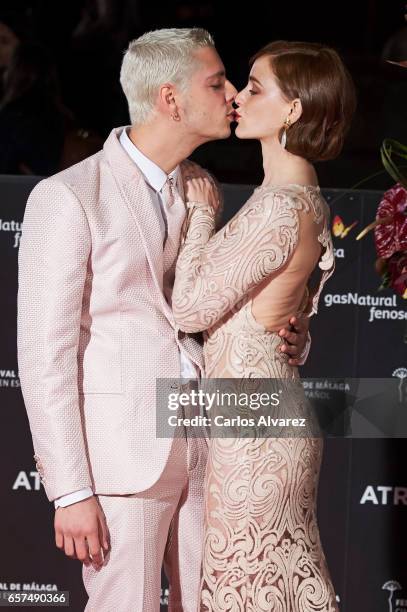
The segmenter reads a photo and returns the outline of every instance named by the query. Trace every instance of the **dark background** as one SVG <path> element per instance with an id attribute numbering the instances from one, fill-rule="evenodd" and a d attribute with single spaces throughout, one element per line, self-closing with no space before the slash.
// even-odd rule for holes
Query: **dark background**
<path id="1" fill-rule="evenodd" d="M 404 19 L 404 1 L 360 0 L 356 2 L 262 2 L 252 0 L 248 3 L 204 1 L 178 1 L 164 2 L 136 0 L 71 0 L 66 2 L 51 0 L 1 0 L 0 19 L 16 27 L 22 39 L 39 41 L 51 51 L 57 67 L 63 103 L 72 114 L 76 127 L 87 130 L 94 140 L 88 141 L 90 153 L 99 148 L 113 126 L 128 124 L 127 106 L 118 81 L 121 58 L 129 40 L 148 30 L 163 27 L 205 26 L 213 35 L 229 77 L 239 90 L 245 85 L 248 73 L 248 61 L 251 55 L 265 44 L 276 39 L 302 40 L 323 42 L 336 48 L 342 56 L 354 79 L 358 93 L 359 105 L 344 151 L 338 160 L 317 164 L 321 186 L 348 188 L 362 181 L 362 188 L 383 189 L 390 185 L 387 175 L 383 173 L 378 151 L 384 136 L 407 142 L 407 72 L 400 67 L 388 64 L 383 59 L 407 60 L 407 25 Z M 262 179 L 262 168 L 258 143 L 251 141 L 242 141 L 234 137 L 227 141 L 210 143 L 199 148 L 193 157 L 215 173 L 221 181 L 258 184 Z M 0 112 L 0 147 L 1 143 L 1 116 Z M 380 176 L 367 179 L 377 172 Z"/>
<path id="2" fill-rule="evenodd" d="M 327 437 L 325 443 L 318 502 L 318 514 L 321 538 L 342 612 L 407 612 L 407 565 L 406 560 L 407 518 L 406 439 L 394 437 L 374 439 Z M 34 465 L 32 444 L 28 421 L 19 386 L 16 350 L 16 314 L 18 231 L 6 231 L 12 221 L 21 223 L 28 193 L 39 178 L 2 176 L 0 180 L 0 284 L 1 288 L 0 315 L 3 323 L 0 329 L 0 427 L 1 435 L 0 519 L 0 592 L 16 586 L 40 589 L 45 586 L 70 592 L 70 611 L 79 612 L 84 609 L 87 598 L 82 582 L 80 562 L 69 560 L 54 544 L 53 505 L 47 500 Z M 356 227 L 343 239 L 334 237 L 337 270 L 322 295 L 318 316 L 311 322 L 312 344 L 310 356 L 305 367 L 301 368 L 301 376 L 323 379 L 327 377 L 373 377 L 397 380 L 394 376 L 397 369 L 403 368 L 407 376 L 406 347 L 403 341 L 407 321 L 379 319 L 369 323 L 369 306 L 346 304 L 327 306 L 326 296 L 333 293 L 342 296 L 355 292 L 360 296 L 377 296 L 379 280 L 373 269 L 374 245 L 371 235 L 359 243 L 355 241 Z M 361 228 L 372 218 L 382 193 L 373 191 L 323 190 L 333 216 L 340 215 L 346 226 L 358 219 Z M 251 191 L 251 187 L 224 185 L 226 218 L 240 207 Z M 385 311 L 405 311 L 403 300 L 398 296 L 396 306 L 386 307 Z M 407 411 L 407 377 L 404 382 L 404 404 L 399 404 L 399 412 Z M 165 605 L 166 581 L 163 576 L 162 589 L 163 612 L 168 609 Z M 365 401 L 364 413 L 369 419 L 369 409 L 378 407 Z M 388 600 L 391 586 L 397 586 L 389 606 Z M 390 406 L 380 405 L 385 420 Z M 340 394 L 336 404 L 337 414 L 341 415 Z M 404 494 L 403 500 L 396 497 L 397 488 Z M 116 609 L 121 612 L 134 612 L 121 609 L 119 600 Z M 397 435 L 397 429 L 390 427 L 390 435 Z M 379 295 L 392 296 L 392 292 L 387 290 Z"/>
<path id="3" fill-rule="evenodd" d="M 25 166 L 17 169 L 20 174 L 50 174 L 67 165 L 66 141 L 81 128 L 87 136 L 69 150 L 79 158 L 98 150 L 112 127 L 128 123 L 127 107 L 118 80 L 121 57 L 130 39 L 148 30 L 163 27 L 203 26 L 210 30 L 226 66 L 229 77 L 239 90 L 246 84 L 249 57 L 267 42 L 282 38 L 323 42 L 339 50 L 355 81 L 360 103 L 343 153 L 338 160 L 318 164 L 318 174 L 333 215 L 340 215 L 346 226 L 358 219 L 358 226 L 343 240 L 336 238 L 334 248 L 343 250 L 343 257 L 337 259 L 337 271 L 324 293 L 345 295 L 349 292 L 376 296 L 379 279 L 372 269 L 375 258 L 372 235 L 357 244 L 355 234 L 373 219 L 383 191 L 395 182 L 383 171 L 379 154 L 380 143 L 387 136 L 407 143 L 407 70 L 384 63 L 384 59 L 407 60 L 407 25 L 404 20 L 404 2 L 372 0 L 333 3 L 291 2 L 163 2 L 128 0 L 98 1 L 60 0 L 0 0 L 0 20 L 16 29 L 21 40 L 39 42 L 48 49 L 57 69 L 61 99 L 70 116 L 63 150 L 51 159 L 48 173 Z M 326 440 L 318 504 L 321 536 L 342 612 L 407 612 L 407 503 L 396 502 L 396 487 L 407 491 L 405 439 L 369 440 L 331 438 Z M 52 585 L 71 592 L 71 611 L 82 611 L 87 599 L 81 581 L 79 563 L 70 560 L 54 547 L 53 510 L 42 489 L 34 466 L 31 437 L 19 386 L 15 346 L 17 271 L 16 232 L 3 229 L 0 233 L 0 312 L 3 323 L 0 330 L 0 416 L 2 475 L 0 480 L 1 520 L 0 592 L 13 585 Z M 322 295 L 320 313 L 312 323 L 313 347 L 303 376 L 337 376 L 392 377 L 397 369 L 406 369 L 405 321 L 377 320 L 370 324 L 368 307 L 345 305 L 326 307 Z M 201 146 L 193 156 L 225 183 L 258 184 L 262 179 L 259 144 L 234 138 Z M 1 176 L 0 181 L 0 221 L 22 221 L 27 195 L 38 178 Z M 242 204 L 250 189 L 227 186 L 225 210 L 227 218 Z M 10 138 L 6 130 L 0 80 L 0 160 L 9 158 Z M 34 160 L 41 158 L 41 140 L 33 137 L 30 143 Z M 380 191 L 349 191 L 364 179 L 361 187 Z M 405 309 L 405 303 L 398 297 L 397 309 Z M 370 491 L 369 501 L 361 503 L 366 490 Z M 0 165 L 0 174 L 11 173 Z M 397 588 L 388 603 L 392 587 Z M 385 496 L 381 487 L 390 487 Z"/>

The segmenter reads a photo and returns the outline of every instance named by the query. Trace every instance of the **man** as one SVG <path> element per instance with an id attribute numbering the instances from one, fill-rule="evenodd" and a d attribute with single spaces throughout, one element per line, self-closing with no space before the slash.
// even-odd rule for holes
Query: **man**
<path id="1" fill-rule="evenodd" d="M 100 153 L 38 184 L 29 197 L 20 252 L 20 272 L 18 342 L 20 376 L 32 433 L 37 465 L 48 499 L 55 501 L 55 544 L 71 557 L 83 561 L 83 578 L 89 597 L 87 611 L 153 612 L 159 609 L 160 574 L 163 561 L 170 585 L 170 610 L 196 611 L 198 599 L 203 510 L 203 482 L 207 453 L 206 437 L 157 439 L 155 435 L 155 378 L 196 377 L 202 370 L 201 345 L 177 329 L 171 311 L 171 285 L 185 209 L 182 197 L 182 163 L 200 143 L 229 137 L 235 93 L 208 32 L 200 29 L 151 31 L 131 43 L 123 59 L 121 82 L 129 104 L 132 127 L 113 130 Z M 300 334 L 285 332 L 286 350 L 296 359 L 305 345 L 305 329 Z"/>

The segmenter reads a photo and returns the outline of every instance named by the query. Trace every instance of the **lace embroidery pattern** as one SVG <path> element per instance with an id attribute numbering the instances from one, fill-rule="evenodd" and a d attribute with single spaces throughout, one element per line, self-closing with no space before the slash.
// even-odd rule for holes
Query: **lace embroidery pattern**
<path id="1" fill-rule="evenodd" d="M 319 192 L 305 188 L 302 193 L 293 187 L 281 189 L 258 188 L 241 209 L 218 234 L 214 234 L 214 216 L 209 209 L 194 208 L 190 214 L 188 228 L 177 262 L 177 272 L 172 296 L 174 316 L 182 331 L 195 332 L 209 329 L 230 312 L 233 307 L 264 279 L 283 268 L 293 254 L 297 246 L 299 233 L 299 212 L 311 213 L 316 224 L 326 219 L 319 241 L 325 250 L 319 265 L 323 272 L 318 291 L 313 300 L 312 313 L 316 313 L 320 293 L 324 284 L 334 270 L 333 248 L 328 225 L 329 209 Z"/>
<path id="2" fill-rule="evenodd" d="M 212 438 L 205 481 L 205 532 L 199 609 L 214 612 L 338 612 L 335 595 L 320 540 L 316 516 L 316 499 L 323 444 L 320 438 L 300 438 L 232 439 Z M 280 339 L 276 333 L 267 331 L 252 315 L 250 291 L 271 274 L 282 270 L 293 254 L 299 242 L 299 213 L 309 214 L 323 228 L 317 239 L 325 250 L 319 262 L 322 274 L 318 289 L 313 299 L 311 315 L 316 313 L 322 287 L 333 271 L 334 263 L 332 242 L 329 230 L 329 208 L 317 189 L 295 186 L 276 189 L 259 187 L 234 218 L 218 233 L 214 235 L 214 218 L 210 210 L 196 208 L 190 212 L 188 227 L 178 260 L 173 295 L 174 316 L 181 329 L 191 332 L 203 330 L 206 378 L 298 378 L 298 370 L 288 365 L 288 358 L 278 350 Z"/>

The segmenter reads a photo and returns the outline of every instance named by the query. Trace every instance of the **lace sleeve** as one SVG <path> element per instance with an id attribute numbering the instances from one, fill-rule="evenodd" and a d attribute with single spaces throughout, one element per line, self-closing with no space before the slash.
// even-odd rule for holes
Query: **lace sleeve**
<path id="1" fill-rule="evenodd" d="M 335 271 L 335 260 L 332 237 L 329 227 L 330 213 L 328 205 L 325 205 L 324 210 L 324 225 L 323 230 L 319 235 L 318 239 L 324 251 L 321 259 L 318 265 L 322 271 L 322 275 L 315 293 L 312 300 L 311 306 L 311 310 L 309 314 L 310 317 L 317 314 L 320 297 L 325 284 Z"/>
<path id="2" fill-rule="evenodd" d="M 275 192 L 267 192 L 255 197 L 250 198 L 238 213 L 216 235 L 214 213 L 208 208 L 195 207 L 193 203 L 189 203 L 190 209 L 186 235 L 178 258 L 172 300 L 173 313 L 179 329 L 190 333 L 204 330 L 210 328 L 228 312 L 239 300 L 268 276 L 282 268 L 292 256 L 298 241 L 299 222 L 297 210 L 298 202 L 286 194 Z"/>

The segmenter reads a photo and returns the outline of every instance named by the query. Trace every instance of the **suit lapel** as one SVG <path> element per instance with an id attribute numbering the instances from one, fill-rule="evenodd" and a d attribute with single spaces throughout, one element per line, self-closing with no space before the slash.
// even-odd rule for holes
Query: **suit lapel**
<path id="1" fill-rule="evenodd" d="M 172 326 L 176 328 L 172 310 L 168 304 L 163 293 L 163 250 L 161 240 L 156 238 L 162 235 L 157 211 L 141 172 L 124 150 L 119 141 L 120 133 L 123 128 L 116 128 L 110 134 L 104 145 L 104 152 L 117 186 L 122 196 L 121 201 L 123 205 L 136 225 L 150 266 L 152 277 L 157 287 L 162 311 Z M 203 363 L 202 350 L 192 338 L 182 333 L 179 341 L 187 354 L 199 367 L 203 372 Z M 180 334 L 179 329 L 175 330 L 179 339 Z"/>
<path id="2" fill-rule="evenodd" d="M 170 323 L 174 326 L 174 320 L 171 309 L 168 304 L 163 293 L 163 251 L 161 242 L 158 238 L 161 234 L 160 224 L 155 206 L 141 173 L 122 147 L 118 139 L 122 128 L 118 128 L 112 131 L 104 145 L 104 149 L 117 185 L 122 195 L 122 200 L 138 229 L 154 281 L 159 291 L 161 304 L 163 311 Z"/>

